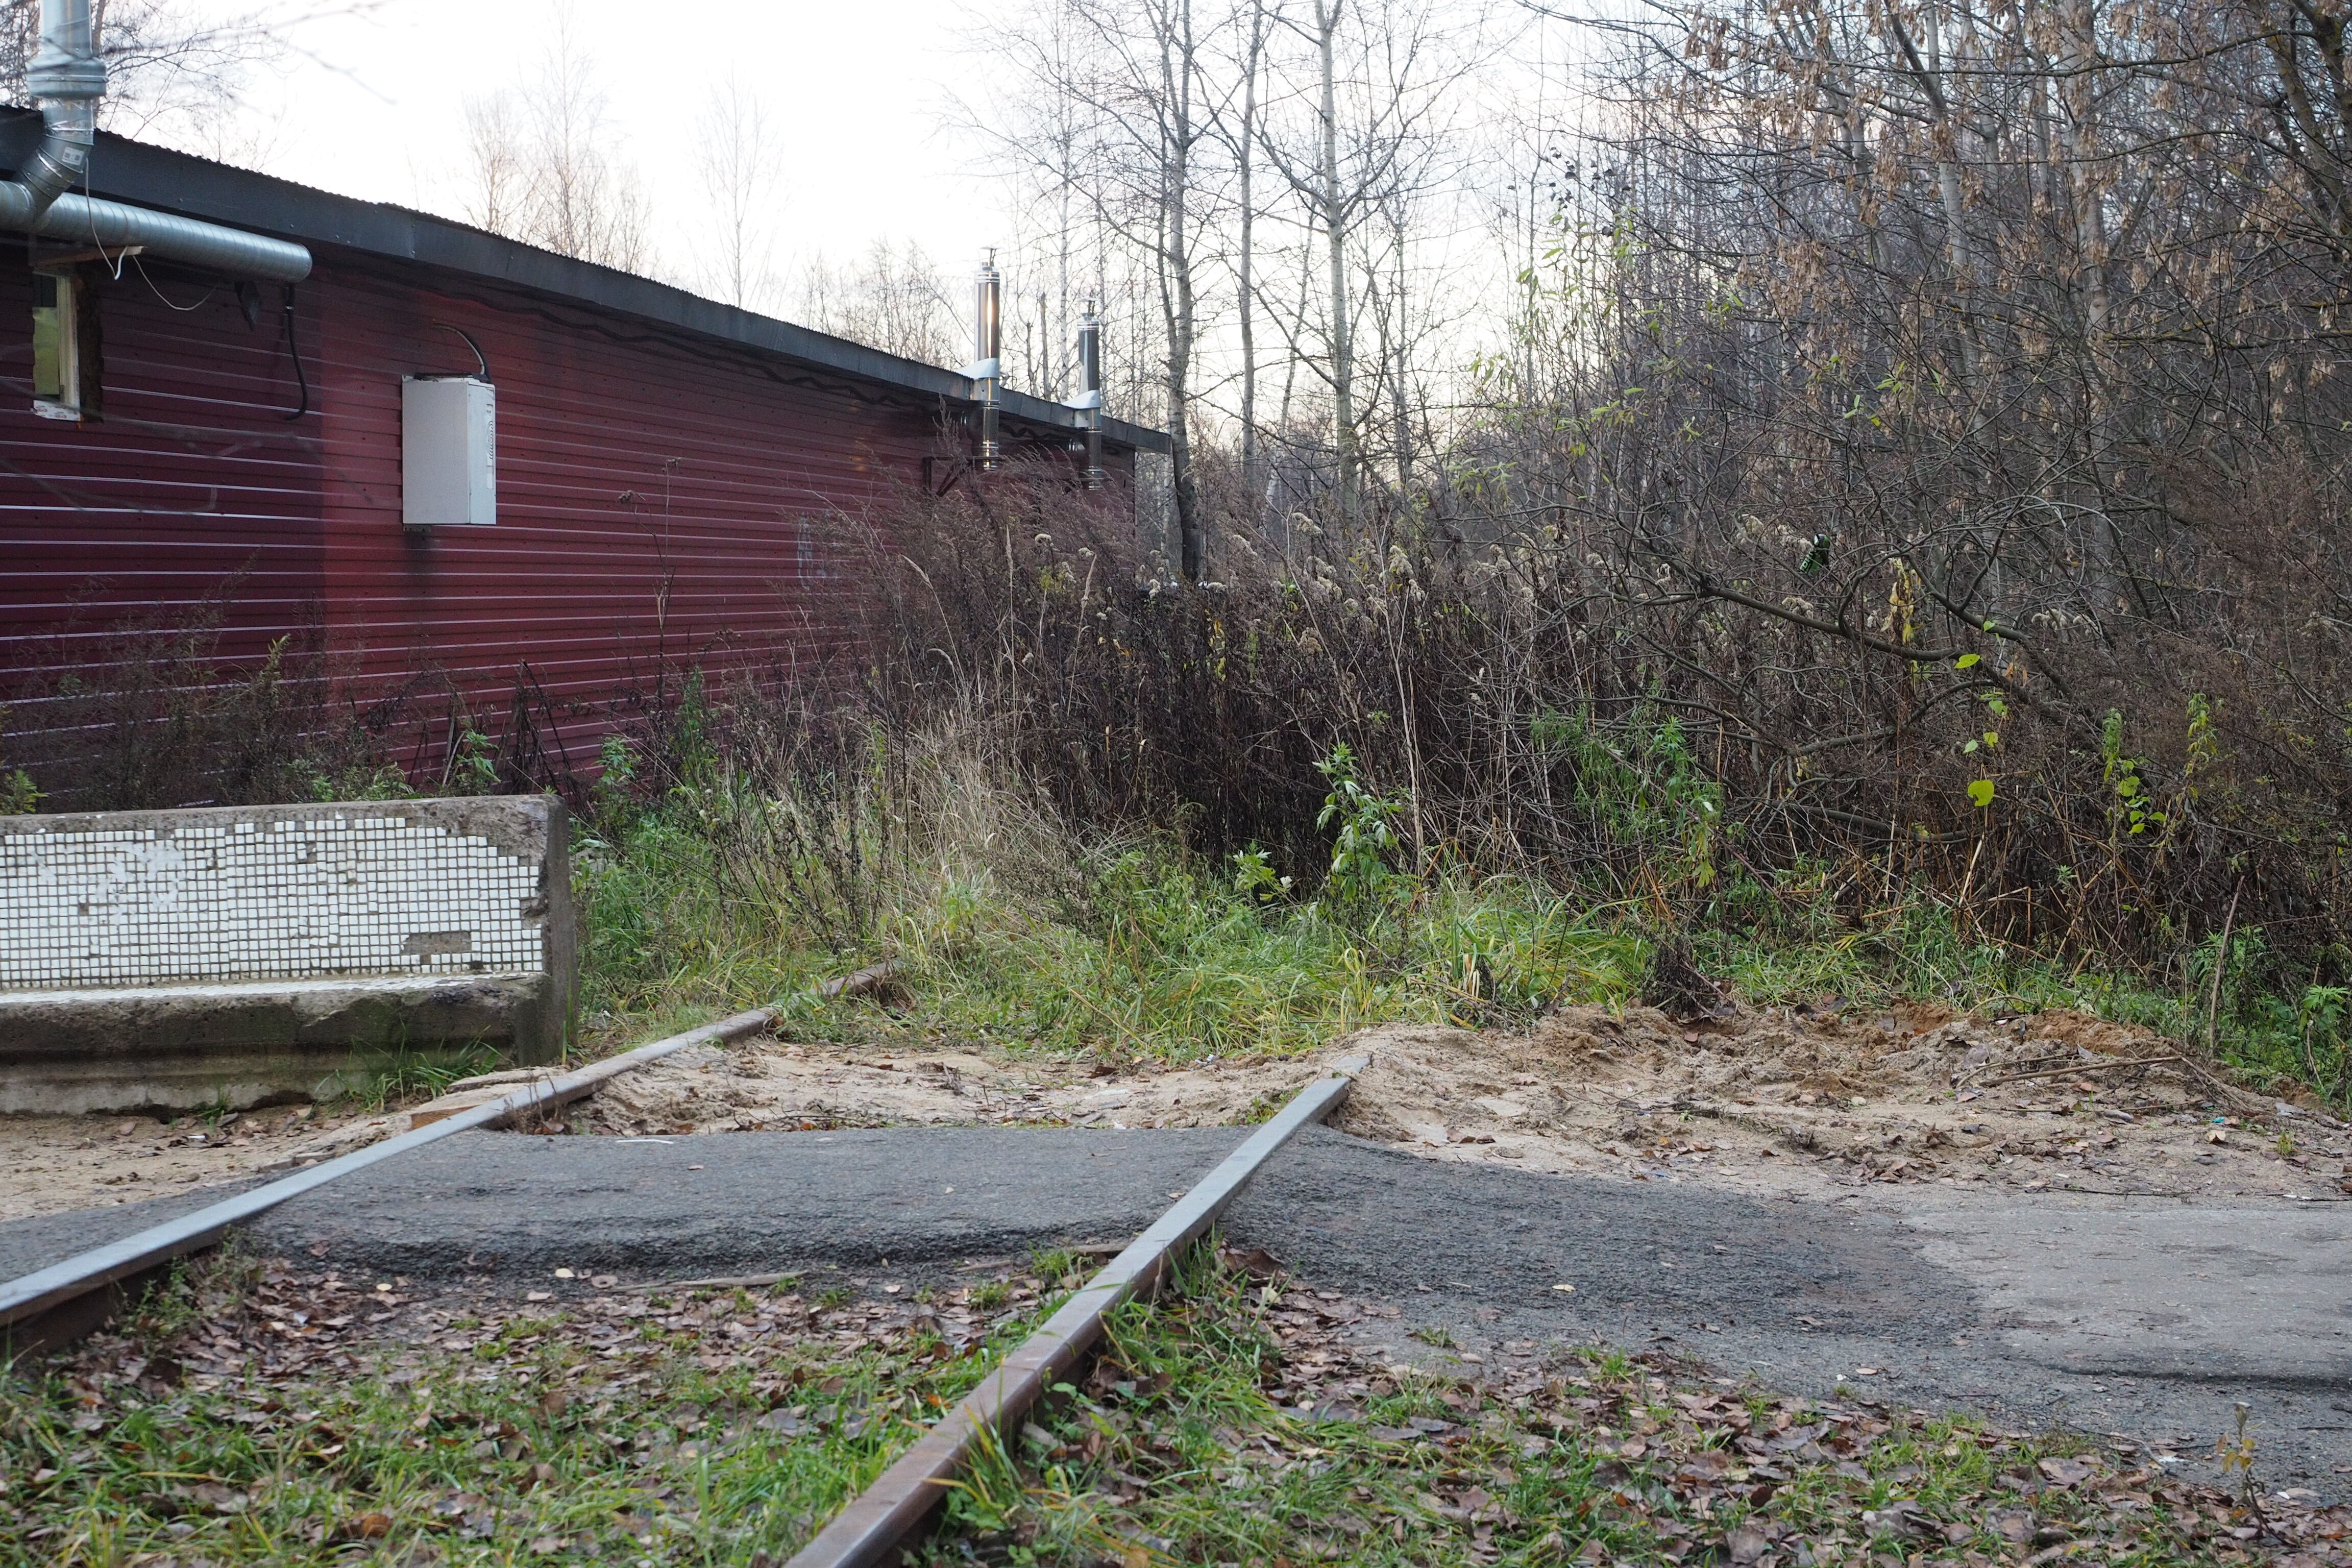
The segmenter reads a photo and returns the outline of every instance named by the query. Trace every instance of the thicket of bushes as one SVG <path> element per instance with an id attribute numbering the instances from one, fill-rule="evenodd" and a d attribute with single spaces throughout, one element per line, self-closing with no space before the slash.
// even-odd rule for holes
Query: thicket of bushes
<path id="1" fill-rule="evenodd" d="M 1966 655 L 1898 661 L 1710 600 L 1642 605 L 1570 584 L 1577 543 L 1549 522 L 1475 544 L 1445 536 L 1423 509 L 1288 521 L 1288 554 L 1255 528 L 1224 531 L 1214 587 L 1161 590 L 1128 518 L 1043 479 L 1016 476 L 980 491 L 910 501 L 891 530 L 910 553 L 877 562 L 862 660 L 818 676 L 664 674 L 665 696 L 615 693 L 619 729 L 592 777 L 538 773 L 483 719 L 417 779 L 383 751 L 415 694 L 358 704 L 323 669 L 231 671 L 195 637 L 89 706 L 93 742 L 74 768 L 9 755 L 62 805 L 139 805 L 200 770 L 219 799 L 550 786 L 583 811 L 602 1005 L 628 1013 L 688 999 L 763 999 L 854 954 L 912 954 L 940 976 L 927 1026 L 1118 1050 L 1286 1046 L 1377 1016 L 1504 1021 L 1559 997 L 1631 994 L 1654 942 L 1683 941 L 1759 994 L 1904 991 L 2107 1005 L 2196 1037 L 2210 1006 L 2236 1051 L 2272 1072 L 2345 1089 L 2337 818 L 2308 780 L 2248 759 L 2276 710 L 2145 682 L 2088 730 L 1985 683 Z M 1738 683 L 1786 691 L 1790 752 L 1764 748 L 1706 697 Z M 1808 752 L 1815 707 L 1884 718 L 1886 733 Z M 2007 762 L 1990 803 L 1971 797 L 1990 730 Z"/>

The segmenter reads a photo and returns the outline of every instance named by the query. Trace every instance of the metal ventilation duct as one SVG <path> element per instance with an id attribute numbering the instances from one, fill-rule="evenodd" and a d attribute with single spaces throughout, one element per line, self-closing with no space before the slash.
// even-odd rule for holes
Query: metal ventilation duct
<path id="1" fill-rule="evenodd" d="M 147 255 L 218 271 L 232 277 L 288 283 L 301 281 L 312 269 L 312 256 L 303 246 L 174 215 L 68 194 L 58 197 L 44 210 L 36 209 L 25 184 L 0 181 L 0 229 L 28 231 L 52 239 L 86 242 L 110 249 L 140 245 Z"/>
<path id="2" fill-rule="evenodd" d="M 218 270 L 237 277 L 293 283 L 308 276 L 313 260 L 307 247 L 208 223 L 71 194 L 71 186 L 87 181 L 98 103 L 106 91 L 107 73 L 97 49 L 89 0 L 41 0 L 41 44 L 27 71 L 27 88 L 43 115 L 45 136 L 15 181 L 0 183 L 0 227 L 107 247 L 137 246 L 160 258 Z"/>

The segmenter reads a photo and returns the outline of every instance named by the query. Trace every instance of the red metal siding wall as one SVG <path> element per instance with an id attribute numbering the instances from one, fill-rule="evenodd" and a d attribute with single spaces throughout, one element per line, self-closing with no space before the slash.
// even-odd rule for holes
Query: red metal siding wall
<path id="1" fill-rule="evenodd" d="M 142 619 L 164 631 L 217 614 L 227 650 L 250 655 L 317 615 L 324 584 L 320 419 L 286 420 L 299 395 L 274 290 L 257 325 L 247 325 L 233 289 L 165 277 L 152 282 L 133 265 L 119 281 L 99 275 L 90 286 L 103 332 L 104 422 L 74 425 L 31 413 L 31 271 L 20 266 L 0 269 L 0 666 L 15 689 L 121 653 L 124 622 Z M 306 300 L 297 332 L 315 343 L 317 308 Z"/>
<path id="2" fill-rule="evenodd" d="M 363 700 L 406 691 L 406 760 L 429 772 L 459 715 L 500 738 L 518 695 L 550 762 L 588 763 L 616 704 L 693 668 L 802 667 L 841 655 L 851 640 L 874 510 L 919 479 L 937 444 L 936 412 L 814 373 L 472 280 L 420 289 L 425 269 L 328 256 L 297 297 L 311 413 L 289 424 L 299 396 L 273 289 L 258 328 L 248 326 L 231 289 L 163 281 L 177 312 L 137 275 L 101 284 L 106 420 L 76 426 L 29 413 L 29 272 L 0 274 L 0 663 L 15 686 L 125 653 L 124 625 L 137 619 L 168 628 L 217 613 L 224 655 L 252 660 L 279 636 L 324 633 L 336 668 Z M 472 369 L 472 351 L 441 322 L 466 330 L 483 347 L 498 388 L 498 526 L 413 532 L 401 526 L 399 431 L 402 374 Z"/>
<path id="3" fill-rule="evenodd" d="M 104 334 L 104 421 L 76 426 L 30 413 L 30 271 L 0 268 L 0 696 L 136 654 L 135 621 L 157 637 L 216 620 L 220 655 L 249 667 L 279 637 L 320 647 L 352 697 L 398 719 L 389 736 L 414 773 L 431 779 L 461 721 L 522 752 L 525 765 L 588 766 L 616 712 L 690 670 L 804 669 L 853 652 L 877 520 L 942 450 L 939 407 L 733 347 L 435 268 L 330 250 L 297 294 L 297 331 L 309 385 L 306 413 L 274 286 L 249 323 L 234 289 L 164 271 L 94 283 Z M 498 391 L 498 524 L 411 532 L 401 523 L 400 424 L 402 374 L 472 370 L 473 353 L 453 327 L 479 342 Z M 15 766 L 73 751 L 60 709 L 19 703 L 0 761 Z"/>
<path id="4" fill-rule="evenodd" d="M 725 348 L 667 340 L 630 322 L 485 289 L 434 293 L 384 275 L 349 268 L 335 272 L 325 307 L 328 385 L 325 595 L 332 640 L 380 680 L 445 677 L 480 708 L 504 709 L 523 682 L 534 722 L 555 721 L 564 755 L 584 762 L 613 701 L 694 667 L 723 668 L 825 660 L 848 647 L 872 534 L 869 516 L 919 477 L 922 457 L 936 449 L 932 421 L 920 408 L 780 367 L 772 373 Z M 498 525 L 412 532 L 400 525 L 400 375 L 472 368 L 473 353 L 450 327 L 479 343 L 498 389 Z"/>

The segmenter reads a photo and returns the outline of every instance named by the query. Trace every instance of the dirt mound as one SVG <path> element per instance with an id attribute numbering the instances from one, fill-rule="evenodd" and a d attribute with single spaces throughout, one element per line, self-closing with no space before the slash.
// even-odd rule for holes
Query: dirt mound
<path id="1" fill-rule="evenodd" d="M 2160 1036 L 2073 1012 L 1978 1019 L 1928 1004 L 1841 1012 L 1799 1006 L 1685 1019 L 1649 1006 L 1563 1008 L 1522 1033 L 1395 1026 L 1362 1030 L 1305 1058 L 1125 1068 L 978 1049 L 909 1052 L 766 1040 L 691 1048 L 614 1079 L 566 1114 L 572 1131 L 625 1135 L 937 1124 L 1162 1126 L 1233 1125 L 1262 1119 L 1313 1076 L 1352 1056 L 1370 1058 L 1335 1125 L 1438 1160 L 1512 1161 L 1534 1169 L 1717 1184 L 1752 1191 L 1934 1185 L 2209 1196 L 2246 1194 L 2340 1199 L 2352 1193 L 2342 1127 L 2315 1108 L 2261 1101 L 2226 1089 Z M 0 1118 L 0 1167 L 23 1175 L 0 1186 L 0 1217 L 51 1212 L 303 1164 L 407 1129 L 410 1113 L 343 1116 L 303 1111 L 172 1125 L 86 1118 Z"/>
<path id="2" fill-rule="evenodd" d="M 583 1105 L 573 1124 L 579 1131 L 626 1134 L 861 1127 L 1058 1120 L 1007 1066 L 970 1053 L 839 1053 L 786 1043 L 761 1042 L 734 1047 L 694 1047 L 609 1081 Z"/>
<path id="3" fill-rule="evenodd" d="M 1561 1009 L 1524 1035 L 1394 1025 L 1357 1032 L 1306 1058 L 1127 1069 L 1099 1077 L 1086 1064 L 977 1051 L 907 1053 L 771 1042 L 687 1052 L 614 1081 L 579 1113 L 581 1131 L 630 1133 L 963 1123 L 1136 1127 L 1225 1125 L 1260 1120 L 1311 1076 L 1353 1056 L 1370 1058 L 1334 1125 L 1357 1136 L 1407 1146 L 1433 1159 L 1517 1161 L 1534 1168 L 1772 1189 L 1928 1184 L 2140 1193 L 2287 1192 L 2340 1197 L 2342 1129 L 2322 1115 L 2223 1092 L 2160 1037 L 2071 1012 L 1982 1020 L 1925 1005 L 1844 1014 L 1801 1007 L 1680 1020 L 1652 1007 Z"/>

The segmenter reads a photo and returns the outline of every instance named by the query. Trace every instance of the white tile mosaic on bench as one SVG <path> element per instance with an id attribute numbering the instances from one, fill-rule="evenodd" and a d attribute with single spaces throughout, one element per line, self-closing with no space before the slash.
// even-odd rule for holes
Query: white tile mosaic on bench
<path id="1" fill-rule="evenodd" d="M 391 816 L 192 826 L 163 830 L 0 833 L 0 990 L 327 975 L 537 971 L 545 967 L 540 922 L 524 911 L 539 898 L 539 870 L 484 839 Z"/>

